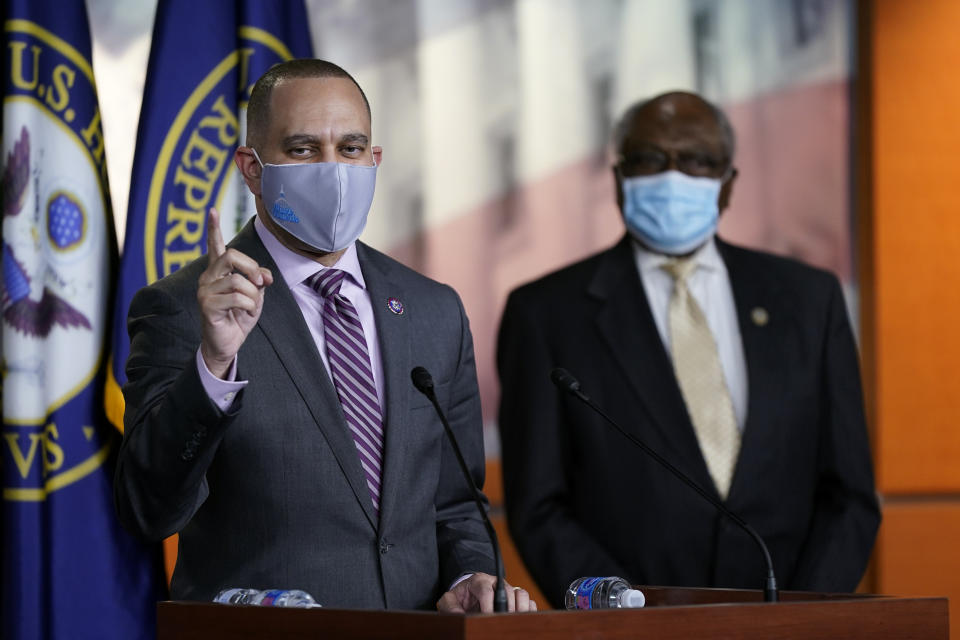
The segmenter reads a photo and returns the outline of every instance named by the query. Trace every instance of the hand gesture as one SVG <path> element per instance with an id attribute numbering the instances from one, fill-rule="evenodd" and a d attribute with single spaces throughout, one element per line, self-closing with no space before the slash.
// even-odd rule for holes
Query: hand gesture
<path id="1" fill-rule="evenodd" d="M 226 249 L 220 230 L 220 213 L 211 207 L 207 221 L 207 239 L 208 267 L 200 276 L 197 296 L 203 318 L 201 345 L 201 354 L 210 372 L 219 377 L 224 378 L 242 344 L 259 319 L 264 299 L 264 289 L 273 282 L 273 276 L 269 270 L 258 265 L 253 259 L 234 249 Z"/>
<path id="2" fill-rule="evenodd" d="M 496 577 L 485 573 L 475 573 L 460 582 L 449 591 L 445 593 L 437 603 L 437 609 L 442 612 L 459 613 L 473 612 L 477 611 L 487 613 L 493 612 Z M 531 600 L 527 591 L 519 587 L 512 587 L 505 582 L 505 587 L 507 598 L 508 612 L 518 612 L 537 611 L 536 601 Z"/>

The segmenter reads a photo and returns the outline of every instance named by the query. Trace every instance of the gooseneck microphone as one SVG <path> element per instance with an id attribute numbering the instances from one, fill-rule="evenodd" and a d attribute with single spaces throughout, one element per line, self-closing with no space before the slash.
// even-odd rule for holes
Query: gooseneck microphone
<path id="1" fill-rule="evenodd" d="M 723 514 L 749 534 L 762 551 L 767 565 L 767 575 L 764 581 L 763 593 L 765 602 L 776 602 L 778 598 L 778 591 L 771 557 L 765 543 L 756 531 L 747 523 L 704 490 L 697 483 L 642 441 L 625 430 L 593 402 L 581 389 L 579 381 L 563 368 L 553 368 L 550 373 L 551 380 L 560 390 L 574 395 L 601 417 L 621 434 L 670 471 Z"/>
<path id="2" fill-rule="evenodd" d="M 445 430 L 453 449 L 463 475 L 472 491 L 474 500 L 485 526 L 494 551 L 497 575 L 494 596 L 494 612 L 507 612 L 508 608 L 502 559 L 496 533 L 489 519 L 483 504 L 482 496 L 470 473 L 457 441 L 445 415 L 440 406 L 434 388 L 434 383 L 431 375 L 422 365 L 411 370 L 411 378 L 415 388 L 430 400 Z"/>

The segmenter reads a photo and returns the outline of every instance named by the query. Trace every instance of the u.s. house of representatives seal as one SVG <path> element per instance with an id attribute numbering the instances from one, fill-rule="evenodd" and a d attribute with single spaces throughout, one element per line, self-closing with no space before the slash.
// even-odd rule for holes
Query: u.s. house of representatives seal
<path id="1" fill-rule="evenodd" d="M 100 399 L 93 391 L 93 382 L 102 360 L 109 288 L 109 206 L 107 198 L 103 139 L 92 71 L 88 60 L 69 44 L 35 24 L 22 19 L 5 22 L 4 39 L 8 91 L 4 97 L 2 162 L 3 198 L 2 291 L 3 421 L 2 442 L 4 499 L 37 501 L 97 470 L 109 453 L 109 440 L 100 438 L 90 420 Z"/>

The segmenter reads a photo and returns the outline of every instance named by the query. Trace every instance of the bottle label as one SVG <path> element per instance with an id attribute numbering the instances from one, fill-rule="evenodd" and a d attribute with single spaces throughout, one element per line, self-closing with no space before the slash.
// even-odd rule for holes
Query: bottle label
<path id="1" fill-rule="evenodd" d="M 214 598 L 214 602 L 229 604 L 236 604 L 242 601 L 247 594 L 247 590 L 239 588 L 234 588 L 232 589 L 227 589 L 223 590 Z"/>
<path id="2" fill-rule="evenodd" d="M 269 590 L 265 592 L 263 597 L 260 603 L 261 606 L 273 606 L 276 599 L 285 591 L 281 590 Z"/>
<path id="3" fill-rule="evenodd" d="M 603 579 L 601 576 L 584 579 L 577 589 L 576 602 L 576 608 L 587 610 L 592 609 L 592 597 L 595 590 L 598 585 Z"/>

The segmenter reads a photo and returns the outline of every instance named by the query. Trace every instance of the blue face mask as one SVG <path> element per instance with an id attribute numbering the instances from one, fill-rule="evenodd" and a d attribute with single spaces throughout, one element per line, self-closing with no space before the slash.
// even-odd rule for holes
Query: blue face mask
<path id="1" fill-rule="evenodd" d="M 256 158 L 262 167 L 261 182 L 261 199 L 266 210 L 276 224 L 306 244 L 321 252 L 334 252 L 346 248 L 358 238 L 364 229 L 374 193 L 377 167 L 334 162 L 302 163 L 276 165 L 262 163 L 257 152 L 253 150 Z"/>
<path id="2" fill-rule="evenodd" d="M 692 251 L 704 243 L 716 230 L 719 213 L 718 198 L 723 180 L 717 178 L 693 177 L 674 170 L 652 175 L 622 178 L 623 202 L 622 211 L 628 231 L 641 242 L 652 250 L 669 255 L 681 255 Z"/>

